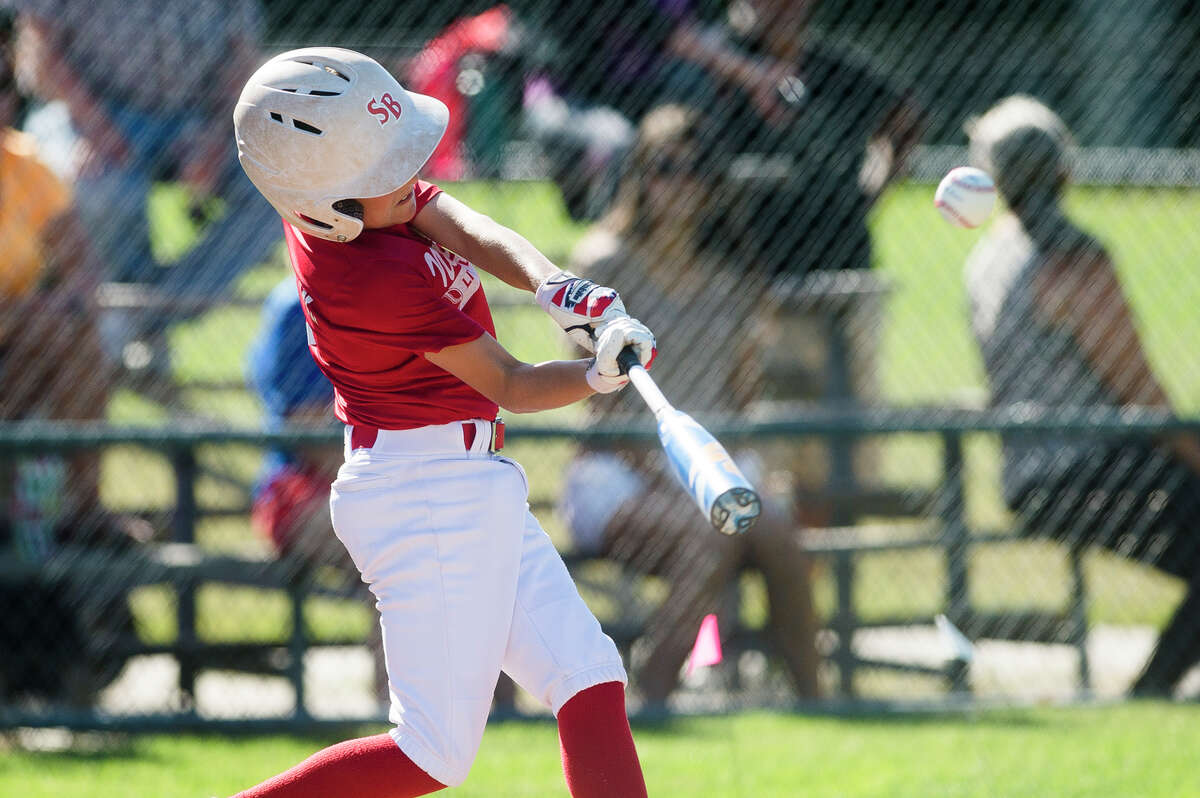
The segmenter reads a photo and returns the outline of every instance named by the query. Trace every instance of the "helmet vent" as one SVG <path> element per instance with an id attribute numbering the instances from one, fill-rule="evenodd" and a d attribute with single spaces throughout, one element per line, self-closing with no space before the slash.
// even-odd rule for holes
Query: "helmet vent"
<path id="1" fill-rule="evenodd" d="M 297 213 L 297 216 L 304 221 L 319 228 L 326 230 L 331 230 L 334 228 L 330 224 L 310 217 L 304 214 Z"/>
<path id="2" fill-rule="evenodd" d="M 323 130 L 310 124 L 295 118 L 290 118 L 291 124 L 294 128 L 313 135 L 323 135 Z M 269 116 L 273 121 L 282 125 L 286 125 L 284 117 L 280 112 L 269 112 Z"/>
<path id="3" fill-rule="evenodd" d="M 297 59 L 298 62 L 317 67 L 349 83 L 352 80 L 346 75 L 329 65 L 324 63 L 320 63 L 314 60 Z"/>
<path id="4" fill-rule="evenodd" d="M 290 93 L 297 94 L 301 94 L 309 96 L 340 96 L 341 92 L 316 89 L 310 89 L 305 91 L 295 88 L 281 88 L 280 90 Z"/>
<path id="5" fill-rule="evenodd" d="M 292 118 L 292 123 L 295 128 L 314 135 L 320 135 L 324 132 L 321 129 L 297 119 Z"/>

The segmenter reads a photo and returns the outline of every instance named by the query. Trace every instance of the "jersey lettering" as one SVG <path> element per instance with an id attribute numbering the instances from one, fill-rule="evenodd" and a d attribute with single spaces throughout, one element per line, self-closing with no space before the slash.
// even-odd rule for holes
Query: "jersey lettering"
<path id="1" fill-rule="evenodd" d="M 425 255 L 425 261 L 433 276 L 440 278 L 444 287 L 449 286 L 452 281 L 454 276 L 454 272 L 450 265 L 439 250 L 435 249 L 430 249 Z"/>
<path id="2" fill-rule="evenodd" d="M 466 305 L 478 289 L 480 284 L 479 278 L 472 265 L 468 262 L 458 273 L 453 282 L 442 297 L 461 310 L 465 309 Z"/>
<path id="3" fill-rule="evenodd" d="M 439 278 L 446 290 L 443 295 L 444 299 L 462 310 L 480 287 L 480 281 L 473 265 L 466 259 L 436 244 L 425 253 L 425 261 L 432 275 Z"/>

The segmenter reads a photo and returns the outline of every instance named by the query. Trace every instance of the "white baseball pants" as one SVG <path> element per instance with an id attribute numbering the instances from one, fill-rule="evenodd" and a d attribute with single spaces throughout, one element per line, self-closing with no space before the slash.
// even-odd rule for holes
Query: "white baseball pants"
<path id="1" fill-rule="evenodd" d="M 451 787 L 465 780 L 480 743 L 500 670 L 555 712 L 578 691 L 598 684 L 627 679 L 618 651 L 581 598 L 555 547 L 528 509 L 528 485 L 523 469 L 513 461 L 488 451 L 490 423 L 469 421 L 402 431 L 378 430 L 373 446 L 351 449 L 352 430 L 347 429 L 346 459 L 330 492 L 333 527 L 377 600 L 391 697 L 392 736 L 405 754 L 433 778 Z M 476 424 L 480 431 L 468 449 L 462 425 Z"/>

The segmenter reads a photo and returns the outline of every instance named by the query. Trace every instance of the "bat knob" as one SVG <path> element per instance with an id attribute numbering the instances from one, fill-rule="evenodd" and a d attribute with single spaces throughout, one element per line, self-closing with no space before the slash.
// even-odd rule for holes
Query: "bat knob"
<path id="1" fill-rule="evenodd" d="M 761 514 L 761 501 L 756 491 L 742 487 L 734 487 L 724 492 L 715 500 L 711 509 L 710 520 L 714 528 L 727 535 L 744 534 L 753 527 Z"/>

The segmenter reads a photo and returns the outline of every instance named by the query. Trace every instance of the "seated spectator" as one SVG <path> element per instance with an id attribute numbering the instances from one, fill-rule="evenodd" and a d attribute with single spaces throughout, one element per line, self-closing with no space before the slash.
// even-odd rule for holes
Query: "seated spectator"
<path id="1" fill-rule="evenodd" d="M 340 444 L 268 451 L 259 479 L 253 490 L 251 517 L 254 529 L 265 537 L 276 554 L 289 556 L 310 569 L 330 567 L 342 573 L 347 580 L 359 581 L 357 569 L 332 530 L 329 511 L 329 488 L 344 458 Z M 286 425 L 305 427 L 333 427 L 336 423 L 332 409 L 334 394 L 332 386 L 318 368 L 308 348 L 306 326 L 294 278 L 289 276 L 274 288 L 264 304 L 261 328 L 249 351 L 248 380 L 265 408 L 267 429 L 278 429 Z M 375 689 L 378 700 L 387 701 L 387 690 L 378 625 L 374 623 L 367 643 L 375 660 Z M 364 601 L 371 599 L 363 588 Z"/>
<path id="2" fill-rule="evenodd" d="M 721 164 L 729 179 L 716 205 L 722 231 L 716 247 L 760 276 L 778 280 L 779 311 L 773 315 L 759 359 L 766 375 L 762 400 L 783 403 L 871 403 L 879 398 L 878 360 L 884 317 L 885 281 L 872 273 L 874 252 L 867 218 L 877 199 L 903 169 L 925 123 L 913 91 L 862 52 L 829 40 L 811 23 L 823 4 L 817 0 L 739 0 L 729 3 L 723 24 L 691 29 L 690 57 L 714 77 L 716 98 L 703 106 L 714 121 Z M 789 475 L 798 503 L 798 518 L 815 527 L 853 523 L 858 517 L 854 498 L 863 487 L 879 481 L 879 446 L 870 439 L 833 441 L 811 438 L 758 448 L 773 472 Z"/>
<path id="3" fill-rule="evenodd" d="M 11 127 L 19 101 L 13 74 L 8 21 L 0 20 L 0 205 L 0 372 L 0 421 L 103 420 L 107 406 L 110 380 L 105 360 L 99 353 L 94 290 L 101 268 L 73 212 L 71 191 L 35 156 L 33 141 Z M 8 576 L 0 587 L 0 703 L 22 694 L 86 705 L 115 676 L 127 656 L 120 651 L 134 631 L 124 588 L 116 583 L 67 572 L 52 580 L 37 574 Z M 105 511 L 100 500 L 100 457 L 94 450 L 63 457 L 50 451 L 0 459 L 0 546 L 13 561 L 36 565 L 62 554 L 67 546 L 94 551 L 118 549 L 150 534 L 146 527 Z"/>
<path id="4" fill-rule="evenodd" d="M 992 174 L 1010 210 L 995 222 L 969 256 L 965 274 L 973 328 L 982 351 L 994 406 L 1020 405 L 1117 408 L 1130 405 L 1170 407 L 1170 402 L 1151 367 L 1111 257 L 1103 244 L 1073 223 L 1061 204 L 1069 180 L 1071 137 L 1062 120 L 1046 106 L 1027 96 L 1006 98 L 969 125 L 971 162 Z M 1132 687 L 1134 694 L 1167 695 L 1200 656 L 1200 442 L 1194 435 L 1106 441 L 1046 434 L 1035 437 L 1013 436 L 1004 439 L 1004 495 L 1027 531 L 1077 544 L 1095 544 L 1151 565 L 1187 582 L 1187 594 L 1160 636 L 1151 658 Z"/>
<path id="5" fill-rule="evenodd" d="M 72 192 L 36 157 L 34 141 L 10 127 L 19 99 L 13 77 L 11 51 L 6 44 L 0 44 L 0 241 L 4 242 L 4 256 L 0 261 L 0 383 L 5 387 L 0 400 L 0 420 L 103 420 L 107 405 L 111 374 L 104 358 L 100 355 L 95 290 L 103 268 L 74 212 Z M 98 456 L 93 453 L 71 457 L 62 476 L 61 493 L 54 500 L 55 523 L 71 524 L 78 534 L 101 524 Z M 13 484 L 6 480 L 2 488 L 6 494 Z"/>
<path id="6" fill-rule="evenodd" d="M 446 132 L 421 172 L 427 179 L 445 181 L 497 176 L 500 172 L 501 152 L 504 142 L 512 136 L 515 118 L 520 108 L 524 66 L 521 61 L 519 27 L 508 7 L 502 3 L 477 15 L 458 18 L 423 46 L 406 67 L 408 89 L 440 99 L 450 111 Z"/>
<path id="7" fill-rule="evenodd" d="M 711 179 L 698 112 L 670 104 L 651 111 L 643 121 L 627 178 L 609 215 L 581 241 L 572 259 L 576 272 L 637 298 L 641 317 L 656 330 L 660 351 L 671 354 L 653 372 L 662 390 L 688 412 L 738 411 L 758 389 L 758 381 L 743 365 L 753 362 L 755 320 L 766 304 L 761 282 L 748 281 L 742 269 L 705 250 L 702 225 L 718 187 Z M 770 604 L 769 633 L 798 693 L 811 698 L 817 691 L 814 617 L 809 590 L 810 564 L 786 508 L 767 499 L 760 523 L 746 535 L 729 537 L 714 532 L 680 487 L 656 444 L 611 446 L 592 445 L 579 453 L 567 472 L 561 508 L 577 549 L 599 553 L 666 580 L 670 593 L 650 618 L 646 632 L 647 661 L 635 664 L 636 685 L 648 704 L 662 704 L 674 690 L 703 616 L 716 611 L 719 597 L 748 564 L 764 573 Z M 646 411 L 635 393 L 592 398 L 590 420 L 598 425 L 615 420 L 646 419 Z M 761 485 L 752 453 L 736 454 L 751 481 Z"/>
<path id="8" fill-rule="evenodd" d="M 276 286 L 264 304 L 260 330 L 249 351 L 248 380 L 265 408 L 267 429 L 279 429 L 285 425 L 333 427 L 333 389 L 316 365 L 308 349 L 304 318 L 294 279 L 288 277 Z M 328 520 L 327 492 L 341 462 L 340 446 L 333 445 L 292 450 L 273 450 L 268 453 L 254 491 L 253 516 L 256 526 L 280 553 L 300 553 L 304 559 L 331 563 L 345 554 L 331 533 Z M 313 515 L 317 528 L 309 531 L 305 524 Z"/>
<path id="9" fill-rule="evenodd" d="M 901 173 L 925 123 L 913 91 L 862 53 L 826 41 L 809 23 L 821 4 L 816 0 L 744 0 L 732 4 L 727 24 L 699 40 L 724 42 L 724 47 L 696 47 L 702 65 L 724 79 L 710 112 L 720 120 L 722 149 L 730 162 L 734 185 L 725 203 L 728 248 L 772 274 L 799 276 L 818 270 L 867 269 L 873 265 L 867 214 L 893 178 Z"/>
<path id="10" fill-rule="evenodd" d="M 26 119 L 26 130 L 34 134 L 44 155 L 75 188 L 80 214 L 108 268 L 103 280 L 154 285 L 163 307 L 109 314 L 104 330 L 106 351 L 118 363 L 129 341 L 155 337 L 167 320 L 187 315 L 174 300 L 191 297 L 204 301 L 222 293 L 244 268 L 262 261 L 282 238 L 277 215 L 239 169 L 229 132 L 230 116 L 238 90 L 259 60 L 258 41 L 263 16 L 257 0 L 216 0 L 153 2 L 143 0 L 25 0 L 19 3 L 22 77 L 38 102 Z M 195 246 L 168 268 L 156 261 L 151 244 L 148 200 L 155 182 L 174 177 L 188 186 L 199 208 L 214 196 L 223 200 L 224 214 L 204 228 Z"/>

